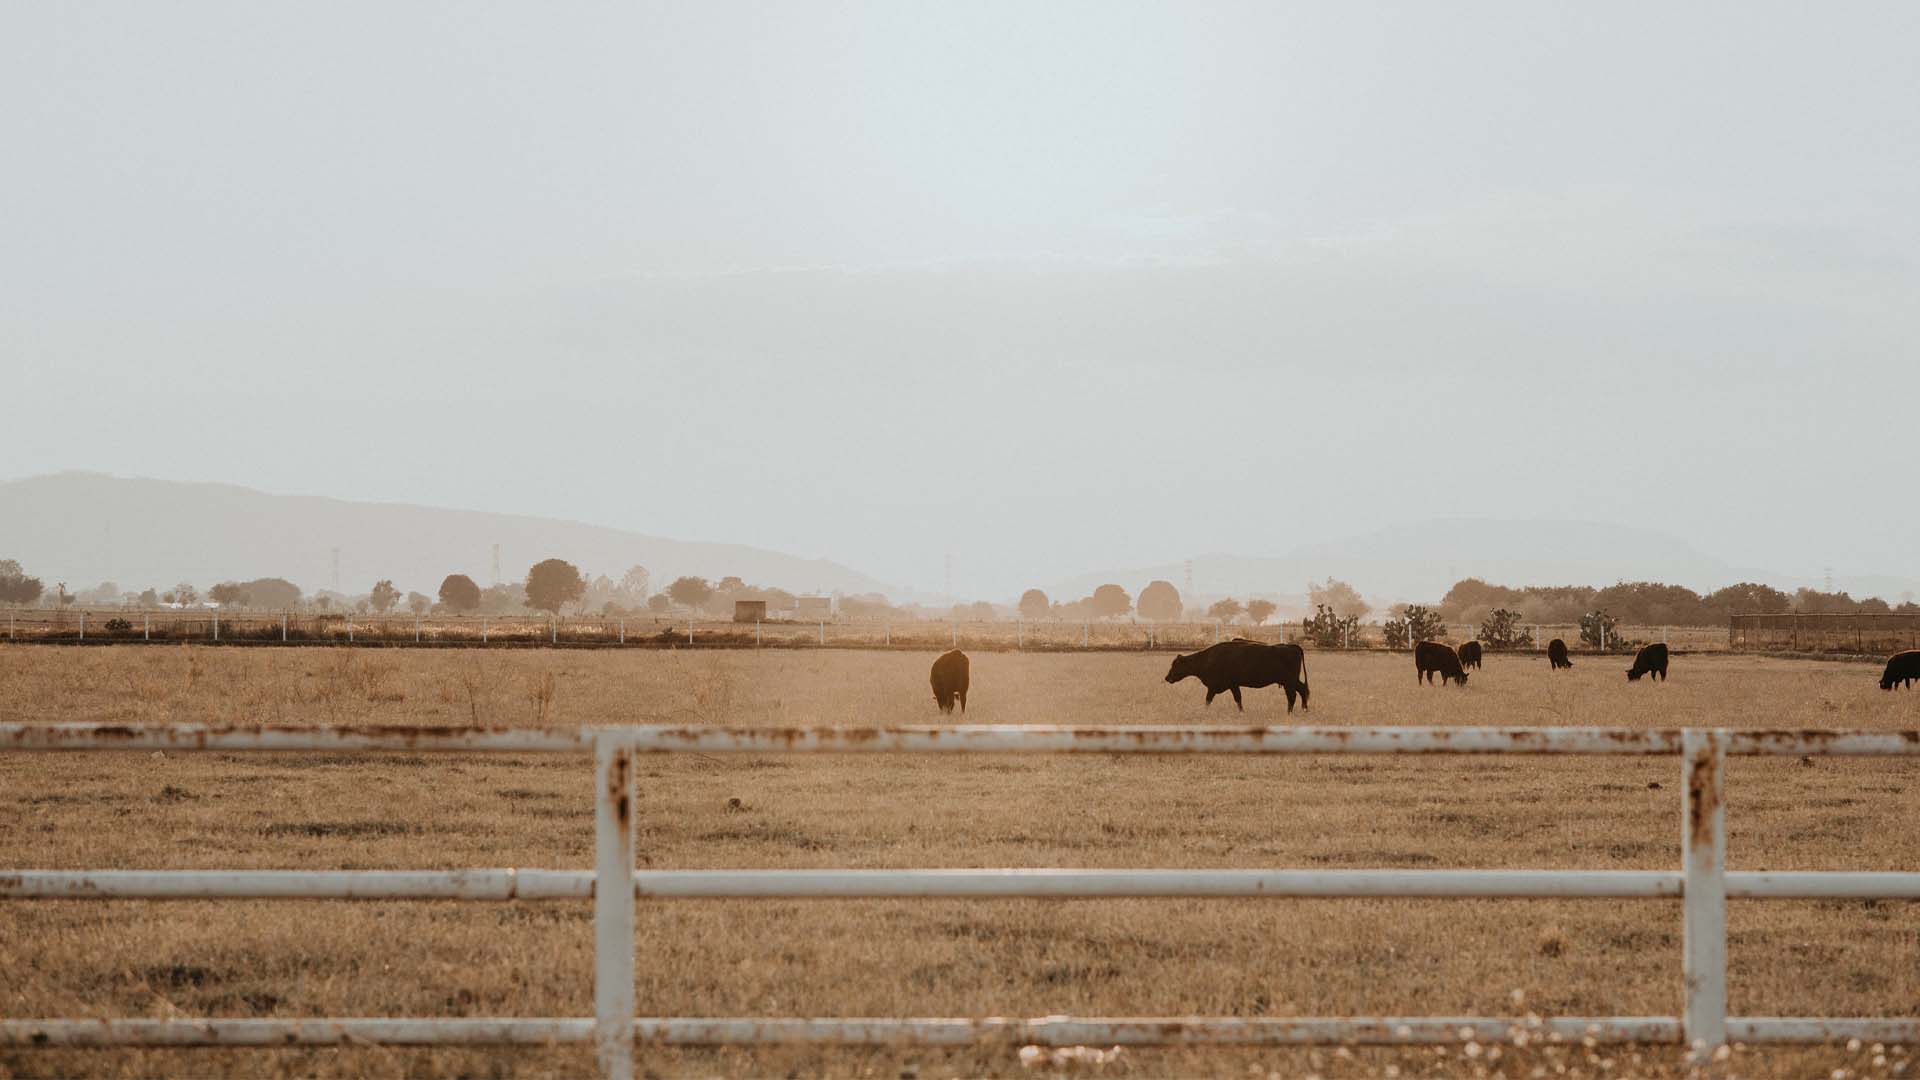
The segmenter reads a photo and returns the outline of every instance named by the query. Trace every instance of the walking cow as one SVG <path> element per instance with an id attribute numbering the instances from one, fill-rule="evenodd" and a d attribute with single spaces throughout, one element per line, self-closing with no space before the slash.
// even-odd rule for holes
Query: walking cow
<path id="1" fill-rule="evenodd" d="M 1645 646 L 1639 650 L 1633 665 L 1627 672 L 1628 681 L 1638 681 L 1642 675 L 1653 674 L 1661 681 L 1666 681 L 1670 653 L 1665 643 L 1653 643 Z"/>
<path id="2" fill-rule="evenodd" d="M 963 715 L 966 710 L 966 701 L 969 685 L 969 660 L 965 653 L 954 649 L 938 657 L 932 665 L 930 680 L 936 702 L 942 714 L 952 714 L 956 700 Z"/>
<path id="3" fill-rule="evenodd" d="M 1189 677 L 1198 678 L 1207 689 L 1207 705 L 1220 693 L 1230 692 L 1238 708 L 1244 711 L 1241 689 L 1278 685 L 1285 690 L 1289 714 L 1297 697 L 1302 710 L 1308 709 L 1309 688 L 1304 670 L 1304 651 L 1296 644 L 1264 644 L 1242 638 L 1216 644 L 1194 654 L 1176 656 L 1166 677 L 1166 683 L 1175 684 Z"/>
<path id="4" fill-rule="evenodd" d="M 1461 686 L 1465 685 L 1468 677 L 1461 664 L 1459 656 L 1453 648 L 1443 643 L 1428 641 L 1423 641 L 1416 644 L 1415 653 L 1417 681 L 1431 684 L 1434 672 L 1440 674 L 1442 686 L 1449 681 L 1456 681 Z"/>

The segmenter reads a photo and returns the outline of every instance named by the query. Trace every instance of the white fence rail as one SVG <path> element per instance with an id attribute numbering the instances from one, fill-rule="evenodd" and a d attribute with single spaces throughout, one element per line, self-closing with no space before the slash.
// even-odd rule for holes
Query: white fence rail
<path id="1" fill-rule="evenodd" d="M 1726 1012 L 1726 904 L 1729 899 L 1920 899 L 1920 873 L 1725 871 L 1725 764 L 1727 756 L 1920 756 L 1920 731 L 1892 733 L 1699 729 L 1483 728 L 980 727 L 759 729 L 650 726 L 566 729 L 238 728 L 0 724 L 0 751 L 95 750 L 589 752 L 595 754 L 596 869 L 591 872 L 508 868 L 447 871 L 0 871 L 0 899 L 267 898 L 518 900 L 595 900 L 594 1018 L 0 1019 L 0 1046 L 180 1046 L 530 1044 L 592 1041 L 605 1076 L 631 1077 L 635 1039 L 674 1046 L 783 1043 L 961 1045 L 987 1040 L 1045 1044 L 1200 1045 L 1407 1044 L 1506 1039 L 1523 1030 L 1538 1038 L 1683 1044 L 1700 1060 L 1727 1042 L 1920 1041 L 1920 1018 L 1727 1017 Z M 1160 1018 L 635 1018 L 635 899 L 739 898 L 1456 897 L 1680 899 L 1684 911 L 1683 1012 L 1682 1017 L 1567 1017 L 1539 1020 L 1482 1017 Z M 633 842 L 634 754 L 676 752 L 881 752 L 1681 755 L 1682 866 L 1678 871 L 983 869 L 635 871 Z"/>

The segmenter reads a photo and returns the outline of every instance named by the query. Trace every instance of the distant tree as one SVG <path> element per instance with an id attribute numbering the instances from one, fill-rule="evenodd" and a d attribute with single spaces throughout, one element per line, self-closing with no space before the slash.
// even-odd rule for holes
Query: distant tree
<path id="1" fill-rule="evenodd" d="M 647 601 L 647 608 L 651 611 L 657 613 L 664 613 L 670 610 L 672 602 L 666 594 L 660 593 L 649 597 Z"/>
<path id="2" fill-rule="evenodd" d="M 741 591 L 748 587 L 746 582 L 738 576 L 725 576 L 714 587 L 716 591 L 731 593 Z"/>
<path id="3" fill-rule="evenodd" d="M 241 583 L 246 595 L 245 603 L 255 607 L 271 610 L 285 610 L 293 608 L 301 602 L 302 592 L 300 588 L 284 578 L 268 577 Z"/>
<path id="4" fill-rule="evenodd" d="M 40 579 L 28 576 L 16 560 L 0 560 L 0 603 L 19 605 L 31 604 L 38 600 L 44 590 Z"/>
<path id="5" fill-rule="evenodd" d="M 1238 618 L 1245 609 L 1239 600 L 1227 598 L 1215 602 L 1207 610 L 1208 617 L 1217 620 L 1230 622 Z"/>
<path id="6" fill-rule="evenodd" d="M 1182 598 L 1176 588 L 1168 581 L 1156 580 L 1149 583 L 1140 593 L 1137 603 L 1137 610 L 1141 617 L 1158 622 L 1176 621 L 1181 617 L 1183 610 Z"/>
<path id="7" fill-rule="evenodd" d="M 1510 609 L 1497 608 L 1480 624 L 1479 639 L 1487 649 L 1506 650 L 1530 648 L 1533 643 L 1532 633 L 1521 626 L 1521 613 Z"/>
<path id="8" fill-rule="evenodd" d="M 1095 590 L 1091 598 L 1091 608 L 1094 616 L 1100 618 L 1115 618 L 1126 615 L 1132 608 L 1131 596 L 1118 584 L 1103 584 Z"/>
<path id="9" fill-rule="evenodd" d="M 675 603 L 689 608 L 699 608 L 713 595 L 714 589 L 705 578 L 694 576 L 684 576 L 675 580 L 666 591 L 667 596 Z"/>
<path id="10" fill-rule="evenodd" d="M 582 599 L 587 585 L 576 566 L 561 559 L 549 558 L 533 566 L 528 572 L 525 587 L 528 607 L 557 615 L 565 604 Z"/>
<path id="11" fill-rule="evenodd" d="M 503 584 L 488 586 L 482 591 L 480 611 L 490 614 L 509 614 L 524 611 L 526 607 L 526 596 L 524 584 Z"/>
<path id="12" fill-rule="evenodd" d="M 1264 599 L 1250 599 L 1246 606 L 1247 615 L 1254 625 L 1261 625 L 1274 614 L 1278 607 L 1274 602 Z"/>
<path id="13" fill-rule="evenodd" d="M 1347 583 L 1328 577 L 1324 583 L 1309 583 L 1309 601 L 1316 605 L 1324 604 L 1331 608 L 1337 616 L 1344 617 L 1364 618 L 1372 609 L 1362 598 L 1356 589 Z"/>
<path id="14" fill-rule="evenodd" d="M 967 608 L 965 618 L 974 621 L 995 621 L 998 617 L 997 611 L 990 602 L 981 601 L 974 603 Z"/>
<path id="15" fill-rule="evenodd" d="M 75 598 L 68 590 L 67 585 L 64 581 L 57 583 L 55 598 L 58 606 L 63 608 L 73 605 Z"/>
<path id="16" fill-rule="evenodd" d="M 1019 601 L 1018 608 L 1022 617 L 1031 620 L 1045 619 L 1050 611 L 1050 602 L 1045 592 L 1037 588 L 1025 590 Z"/>
<path id="17" fill-rule="evenodd" d="M 410 611 L 417 615 L 422 615 L 429 611 L 433 604 L 433 599 L 416 591 L 408 591 L 406 598 L 406 602 Z"/>
<path id="18" fill-rule="evenodd" d="M 159 603 L 159 597 L 154 589 L 150 587 L 140 593 L 137 601 L 138 605 L 144 608 L 150 608 L 157 607 Z"/>
<path id="19" fill-rule="evenodd" d="M 383 579 L 376 583 L 367 598 L 367 603 L 375 612 L 384 614 L 392 610 L 402 599 L 402 594 L 391 580 Z"/>
<path id="20" fill-rule="evenodd" d="M 842 615 L 859 619 L 889 617 L 897 612 L 884 595 L 876 593 L 866 593 L 842 596 L 839 602 L 839 608 Z M 769 610 L 791 610 L 791 599 L 786 606 L 774 608 L 775 599 L 769 599 Z"/>
<path id="21" fill-rule="evenodd" d="M 235 608 L 243 606 L 249 601 L 246 589 L 238 583 L 229 581 L 213 585 L 208 592 L 208 599 L 224 608 Z"/>
<path id="22" fill-rule="evenodd" d="M 189 583 L 179 583 L 170 594 L 169 603 L 176 603 L 183 607 L 193 607 L 198 605 L 200 601 L 197 589 Z"/>
<path id="23" fill-rule="evenodd" d="M 637 564 L 627 569 L 620 582 L 620 590 L 629 595 L 628 603 L 636 604 L 643 603 L 650 594 L 650 573 L 645 567 Z"/>
<path id="24" fill-rule="evenodd" d="M 475 611 L 480 607 L 482 599 L 481 589 L 473 579 L 463 574 L 451 574 L 444 578 L 438 590 L 439 601 L 449 610 L 456 613 L 469 613 Z"/>

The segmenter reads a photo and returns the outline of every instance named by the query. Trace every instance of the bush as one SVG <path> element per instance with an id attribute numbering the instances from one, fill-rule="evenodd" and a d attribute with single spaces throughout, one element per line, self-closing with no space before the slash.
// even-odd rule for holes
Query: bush
<path id="1" fill-rule="evenodd" d="M 103 626 L 107 633 L 127 633 L 131 631 L 132 626 L 129 620 L 119 617 L 115 617 L 107 620 Z"/>
<path id="2" fill-rule="evenodd" d="M 1327 604 L 1319 604 L 1313 617 L 1303 622 L 1303 634 L 1316 645 L 1323 648 L 1346 648 L 1352 639 L 1359 636 L 1359 616 L 1350 615 L 1343 618 L 1339 616 Z"/>
<path id="3" fill-rule="evenodd" d="M 1445 623 L 1439 613 L 1418 605 L 1408 605 L 1400 617 L 1389 618 L 1383 625 L 1387 646 L 1392 649 L 1409 648 L 1409 637 L 1414 642 L 1445 639 Z"/>
<path id="4" fill-rule="evenodd" d="M 1596 610 L 1581 616 L 1579 620 L 1580 638 L 1583 643 L 1595 649 L 1602 649 L 1604 628 L 1604 651 L 1622 651 L 1634 648 L 1636 643 L 1626 640 L 1618 633 L 1616 619 L 1604 610 Z"/>
<path id="5" fill-rule="evenodd" d="M 1480 626 L 1480 640 L 1486 648 L 1497 651 L 1532 648 L 1534 643 L 1531 632 L 1520 625 L 1521 613 L 1510 609 L 1498 608 L 1491 612 Z"/>

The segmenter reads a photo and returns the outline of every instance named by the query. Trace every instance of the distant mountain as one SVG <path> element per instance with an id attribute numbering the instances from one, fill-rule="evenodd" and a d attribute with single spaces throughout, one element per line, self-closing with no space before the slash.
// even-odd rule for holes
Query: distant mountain
<path id="1" fill-rule="evenodd" d="M 174 482 L 71 472 L 0 483 L 0 558 L 13 558 L 49 585 L 65 580 L 75 591 L 109 579 L 129 589 L 279 576 L 309 591 L 333 585 L 332 549 L 339 548 L 341 589 L 359 593 L 386 577 L 403 589 L 433 594 L 447 573 L 466 573 L 484 585 L 491 583 L 491 546 L 499 544 L 503 580 L 521 581 L 530 565 L 546 557 L 563 557 L 588 573 L 618 577 L 634 564 L 646 566 L 658 589 L 680 575 L 739 576 L 751 582 L 795 591 L 893 592 L 886 585 L 835 562 L 812 560 L 746 546 L 679 541 L 570 521 L 472 511 L 270 494 L 226 484 Z"/>
<path id="2" fill-rule="evenodd" d="M 1193 558 L 1194 587 L 1198 597 L 1304 594 L 1308 582 L 1334 577 L 1352 584 L 1366 596 L 1379 601 L 1435 601 L 1457 581 L 1470 576 L 1505 585 L 1608 585 L 1621 581 L 1647 580 L 1683 585 L 1703 592 L 1741 581 L 1756 581 L 1789 590 L 1823 583 L 1807 578 L 1734 566 L 1695 549 L 1680 539 L 1654 531 L 1593 522 L 1442 519 L 1398 526 L 1337 541 L 1304 545 L 1279 556 L 1203 555 Z M 1103 582 L 1116 582 L 1134 592 L 1156 577 L 1182 586 L 1185 564 L 1165 564 L 1079 576 L 1056 586 L 1055 595 L 1062 599 L 1084 595 Z M 1898 601 L 1903 591 L 1920 590 L 1920 582 L 1888 577 L 1836 579 L 1833 586 Z"/>

